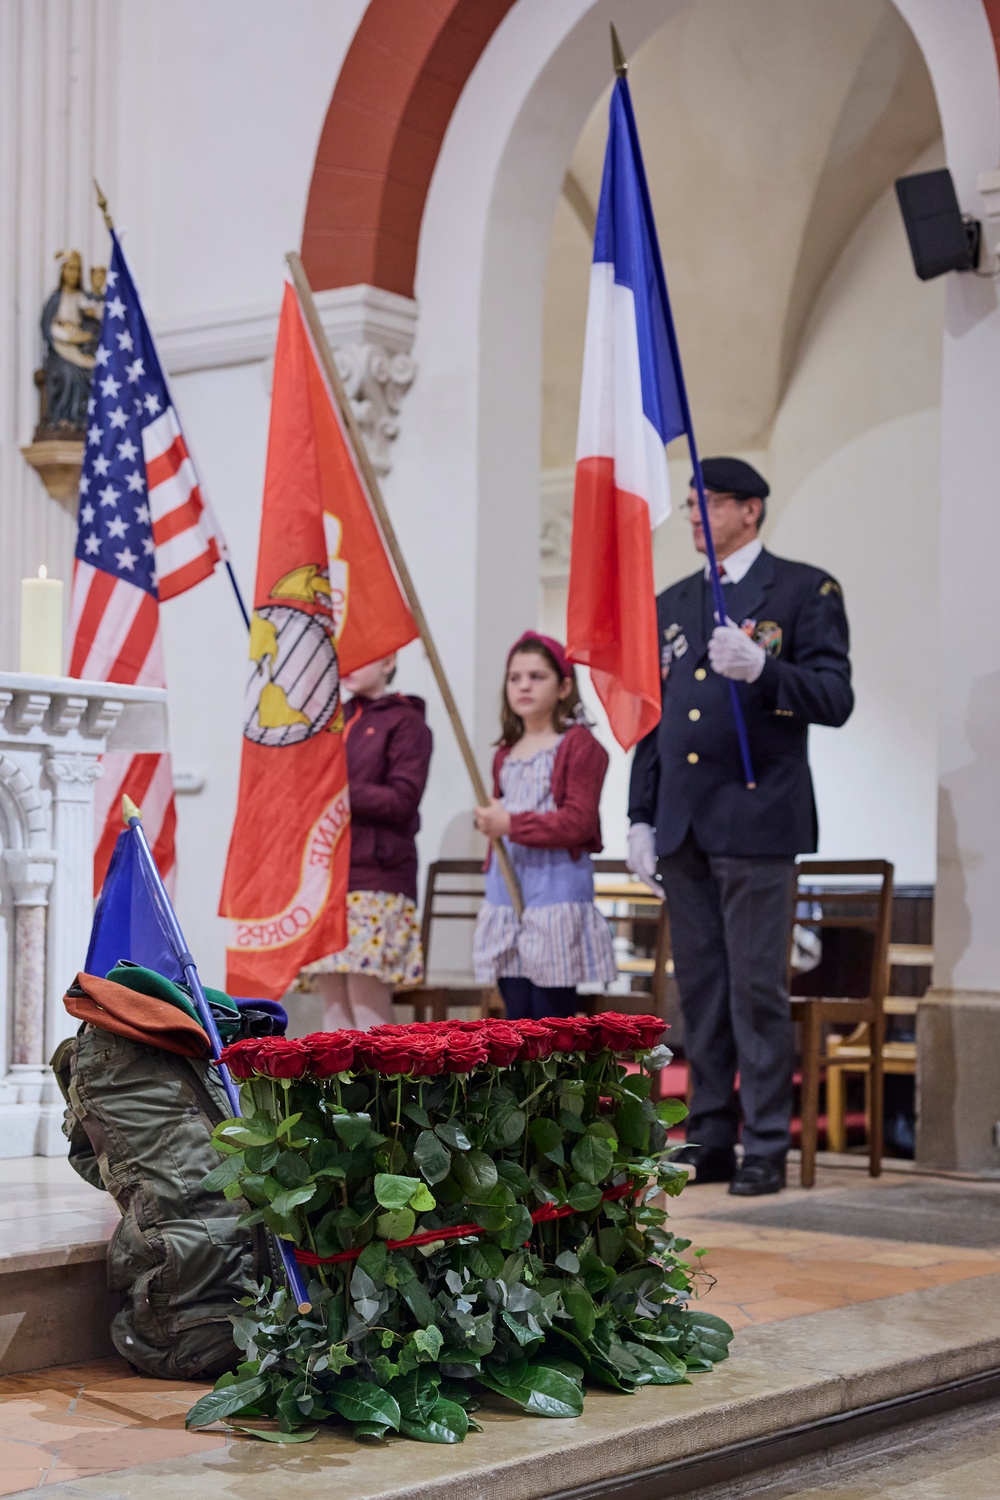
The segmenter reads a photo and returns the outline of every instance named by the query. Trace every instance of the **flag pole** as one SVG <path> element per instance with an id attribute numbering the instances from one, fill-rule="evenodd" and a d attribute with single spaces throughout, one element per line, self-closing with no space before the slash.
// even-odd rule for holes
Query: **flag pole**
<path id="1" fill-rule="evenodd" d="M 710 524 L 701 462 L 697 447 L 679 349 L 674 326 L 650 197 L 627 78 L 628 63 L 613 23 L 610 28 L 614 70 L 622 87 L 622 98 L 636 165 L 638 180 L 652 245 L 659 292 L 667 312 L 666 328 L 684 425 L 688 442 L 704 537 L 715 613 L 719 624 L 724 625 L 727 619 L 723 589 Z M 735 681 L 728 681 L 730 699 L 739 747 L 745 784 L 748 789 L 755 789 L 756 785 L 744 716 Z"/>
<path id="2" fill-rule="evenodd" d="M 135 837 L 138 850 L 162 918 L 174 947 L 175 954 L 210 1042 L 211 1054 L 234 1116 L 242 1117 L 239 1092 L 225 1064 L 221 1062 L 222 1041 L 193 957 L 187 946 L 183 933 L 142 827 L 141 812 L 126 794 L 123 798 L 123 820 Z M 279 1237 L 274 1236 L 289 1288 L 300 1313 L 310 1312 L 311 1306 L 301 1272 L 290 1244 Z"/>
<path id="3" fill-rule="evenodd" d="M 248 632 L 250 628 L 250 617 L 237 580 L 232 564 L 227 555 L 224 560 L 227 573 L 241 614 Z M 98 207 L 103 217 L 108 232 L 114 236 L 116 235 L 115 226 L 109 210 L 108 202 L 95 176 L 92 180 L 95 189 Z"/>
<path id="4" fill-rule="evenodd" d="M 294 250 L 286 258 L 303 313 L 347 433 L 372 508 L 375 514 L 444 703 L 479 807 L 488 807 L 490 799 L 458 708 L 385 504 L 366 444 L 345 391 L 320 319 L 300 257 Z M 491 841 L 516 913 L 519 919 L 524 910 L 523 896 L 507 847 L 500 838 Z"/>

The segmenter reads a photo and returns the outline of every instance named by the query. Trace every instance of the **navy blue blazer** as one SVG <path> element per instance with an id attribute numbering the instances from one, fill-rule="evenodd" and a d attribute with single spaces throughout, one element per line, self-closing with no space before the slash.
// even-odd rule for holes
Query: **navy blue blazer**
<path id="1" fill-rule="evenodd" d="M 829 574 L 808 565 L 779 558 L 763 550 L 740 583 L 724 585 L 727 613 L 767 650 L 767 661 L 755 684 L 736 683 L 746 722 L 757 788 L 745 787 L 727 680 L 711 669 L 706 651 L 714 622 L 709 584 L 700 570 L 664 591 L 656 600 L 663 689 L 661 721 L 636 748 L 630 784 L 629 819 L 654 825 L 659 856 L 676 852 L 691 829 L 700 848 L 708 854 L 791 857 L 817 849 L 818 823 L 806 748 L 810 722 L 839 728 L 853 711 L 848 626 L 840 587 Z"/>

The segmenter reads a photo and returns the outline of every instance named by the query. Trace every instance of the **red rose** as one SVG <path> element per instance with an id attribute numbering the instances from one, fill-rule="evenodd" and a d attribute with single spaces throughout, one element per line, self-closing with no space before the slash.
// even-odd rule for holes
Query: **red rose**
<path id="1" fill-rule="evenodd" d="M 594 1050 L 600 1045 L 599 1035 L 592 1021 L 588 1018 L 571 1017 L 567 1018 L 547 1017 L 544 1023 L 552 1029 L 555 1050 L 566 1052 L 578 1051 L 583 1052 Z"/>
<path id="2" fill-rule="evenodd" d="M 636 1025 L 638 1017 L 609 1011 L 598 1014 L 594 1019 L 602 1046 L 616 1052 L 627 1052 L 641 1049 L 644 1045 L 640 1028 Z"/>
<path id="3" fill-rule="evenodd" d="M 514 1063 L 520 1055 L 522 1046 L 522 1037 L 516 1026 L 505 1021 L 495 1021 L 481 1033 L 481 1039 L 487 1050 L 489 1063 L 494 1066 L 507 1067 Z"/>
<path id="4" fill-rule="evenodd" d="M 258 1072 L 257 1059 L 261 1044 L 261 1038 L 250 1038 L 231 1043 L 223 1049 L 219 1060 L 227 1066 L 232 1077 L 241 1080 L 251 1079 Z"/>
<path id="5" fill-rule="evenodd" d="M 295 1079 L 303 1077 L 309 1069 L 310 1059 L 308 1050 L 301 1040 L 290 1040 L 282 1038 L 267 1038 L 260 1041 L 256 1065 L 257 1071 L 273 1079 Z"/>
<path id="6" fill-rule="evenodd" d="M 446 1052 L 445 1065 L 448 1071 L 457 1074 L 470 1073 L 475 1067 L 489 1062 L 489 1053 L 486 1045 L 480 1037 L 461 1032 L 455 1032 L 446 1038 Z"/>
<path id="7" fill-rule="evenodd" d="M 384 1075 L 396 1076 L 410 1072 L 415 1050 L 414 1044 L 409 1036 L 385 1035 L 378 1029 L 361 1035 L 355 1044 L 355 1056 L 369 1069 Z"/>
<path id="8" fill-rule="evenodd" d="M 651 1049 L 659 1045 L 667 1024 L 660 1018 L 653 1016 L 640 1016 L 634 1018 L 640 1035 L 642 1049 Z"/>
<path id="9" fill-rule="evenodd" d="M 350 1031 L 313 1033 L 302 1040 L 308 1050 L 310 1062 L 309 1071 L 319 1078 L 327 1078 L 351 1069 L 355 1054 L 355 1037 Z"/>
<path id="10" fill-rule="evenodd" d="M 421 1039 L 413 1044 L 410 1073 L 414 1077 L 434 1077 L 447 1070 L 448 1039 L 442 1034 Z"/>
<path id="11" fill-rule="evenodd" d="M 452 1031 L 471 1034 L 477 1034 L 489 1028 L 493 1024 L 490 1019 L 482 1018 L 468 1020 L 461 1020 L 445 1023 Z"/>
<path id="12" fill-rule="evenodd" d="M 554 1041 L 552 1027 L 547 1021 L 530 1019 L 512 1023 L 521 1036 L 522 1044 L 519 1056 L 521 1060 L 530 1060 L 548 1058 L 554 1049 Z"/>

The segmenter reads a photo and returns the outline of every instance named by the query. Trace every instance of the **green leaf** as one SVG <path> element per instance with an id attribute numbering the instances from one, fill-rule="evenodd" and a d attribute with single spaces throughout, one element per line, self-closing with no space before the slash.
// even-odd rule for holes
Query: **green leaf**
<path id="1" fill-rule="evenodd" d="M 596 1306 L 589 1292 L 578 1283 L 571 1283 L 564 1286 L 561 1292 L 563 1304 L 573 1321 L 574 1327 L 583 1341 L 589 1340 L 594 1330 L 597 1318 Z"/>
<path id="2" fill-rule="evenodd" d="M 422 1423 L 428 1419 L 438 1397 L 441 1378 L 439 1372 L 425 1368 L 415 1369 L 393 1380 L 388 1391 L 398 1403 L 402 1419 Z"/>
<path id="3" fill-rule="evenodd" d="M 285 1444 L 303 1443 L 313 1440 L 318 1434 L 318 1427 L 288 1431 L 260 1429 L 243 1426 L 239 1424 L 232 1424 L 235 1431 L 242 1436 L 254 1437 L 271 1442 Z"/>
<path id="4" fill-rule="evenodd" d="M 580 1182 L 573 1185 L 568 1194 L 568 1203 L 578 1212 L 589 1212 L 598 1206 L 602 1201 L 602 1193 L 600 1188 L 594 1184 Z"/>
<path id="5" fill-rule="evenodd" d="M 424 1129 L 430 1128 L 430 1120 L 426 1111 L 419 1106 L 411 1102 L 403 1105 L 403 1114 L 417 1125 Z"/>
<path id="6" fill-rule="evenodd" d="M 419 1134 L 412 1152 L 413 1159 L 426 1181 L 434 1185 L 447 1177 L 451 1169 L 452 1161 L 451 1153 L 432 1130 L 426 1129 Z"/>
<path id="7" fill-rule="evenodd" d="M 434 1126 L 435 1133 L 449 1146 L 458 1151 L 467 1151 L 471 1149 L 472 1143 L 457 1120 L 453 1119 Z"/>
<path id="8" fill-rule="evenodd" d="M 360 1423 L 353 1423 L 352 1436 L 356 1442 L 384 1441 L 388 1428 L 383 1424 L 371 1422 Z"/>
<path id="9" fill-rule="evenodd" d="M 203 1177 L 200 1185 L 203 1190 L 211 1192 L 224 1190 L 228 1186 L 236 1182 L 246 1167 L 243 1152 L 239 1152 L 226 1158 Z"/>
<path id="10" fill-rule="evenodd" d="M 384 1208 L 397 1210 L 406 1207 L 422 1185 L 418 1178 L 384 1173 L 377 1173 L 374 1179 L 374 1190 L 377 1201 Z"/>
<path id="11" fill-rule="evenodd" d="M 454 1159 L 452 1170 L 454 1177 L 471 1201 L 479 1201 L 497 1185 L 498 1179 L 497 1169 L 492 1159 L 484 1152 L 477 1150 L 470 1150 Z"/>
<path id="12" fill-rule="evenodd" d="M 685 1119 L 689 1113 L 687 1105 L 684 1100 L 672 1098 L 659 1101 L 656 1107 L 657 1118 L 666 1126 L 671 1126 Z"/>
<path id="13" fill-rule="evenodd" d="M 620 1141 L 636 1150 L 644 1152 L 648 1148 L 649 1126 L 644 1114 L 641 1100 L 630 1095 L 622 1100 L 615 1113 L 615 1125 Z"/>
<path id="14" fill-rule="evenodd" d="M 295 1208 L 308 1202 L 315 1196 L 317 1189 L 315 1184 L 308 1184 L 304 1186 L 294 1188 L 279 1194 L 271 1203 L 271 1209 L 276 1216 L 287 1217 Z"/>
<path id="15" fill-rule="evenodd" d="M 251 1147 L 246 1149 L 245 1156 L 246 1164 L 248 1172 L 265 1174 L 271 1171 L 278 1158 L 281 1148 L 275 1141 L 263 1147 Z"/>
<path id="16" fill-rule="evenodd" d="M 590 1184 L 599 1184 L 611 1171 L 614 1161 L 614 1154 L 607 1140 L 588 1133 L 579 1140 L 571 1152 L 571 1162 L 574 1170 L 581 1179 Z"/>
<path id="17" fill-rule="evenodd" d="M 241 1120 L 234 1122 L 224 1122 L 213 1132 L 213 1141 L 217 1138 L 225 1144 L 246 1147 L 266 1146 L 274 1141 L 274 1132 L 262 1124 L 245 1122 Z"/>
<path id="18" fill-rule="evenodd" d="M 580 1416 L 583 1409 L 583 1392 L 580 1384 L 560 1371 L 541 1365 L 528 1365 L 518 1380 L 502 1384 L 497 1376 L 500 1372 L 493 1368 L 480 1374 L 478 1378 L 486 1386 L 511 1400 L 533 1415 L 564 1418 Z"/>
<path id="19" fill-rule="evenodd" d="M 280 1154 L 274 1167 L 274 1174 L 283 1187 L 291 1189 L 302 1186 L 309 1181 L 310 1175 L 309 1168 L 305 1160 L 297 1152 L 286 1150 Z"/>
<path id="20" fill-rule="evenodd" d="M 343 1143 L 349 1150 L 366 1143 L 371 1132 L 371 1119 L 367 1114 L 357 1114 L 353 1115 L 338 1115 L 332 1117 L 333 1128 Z"/>
<path id="21" fill-rule="evenodd" d="M 302 1117 L 301 1113 L 296 1113 L 283 1118 L 277 1127 L 276 1133 L 278 1137 L 283 1137 L 290 1138 L 291 1132 L 294 1126 L 300 1121 Z"/>
<path id="22" fill-rule="evenodd" d="M 376 1233 L 384 1240 L 401 1241 L 412 1235 L 415 1224 L 415 1213 L 409 1206 L 397 1211 L 389 1211 L 377 1217 L 376 1224 Z"/>
<path id="23" fill-rule="evenodd" d="M 499 1247 L 488 1242 L 484 1242 L 470 1248 L 467 1263 L 468 1268 L 474 1277 L 482 1279 L 495 1279 L 501 1275 L 505 1258 L 503 1252 Z"/>
<path id="24" fill-rule="evenodd" d="M 407 1437 L 420 1441 L 443 1444 L 455 1444 L 463 1441 L 469 1429 L 469 1418 L 461 1405 L 440 1397 L 435 1403 L 427 1420 L 421 1424 L 402 1418 L 399 1430 Z"/>
<path id="25" fill-rule="evenodd" d="M 416 1187 L 409 1200 L 409 1206 L 419 1213 L 433 1210 L 437 1205 L 437 1201 L 425 1183 L 418 1182 Z"/>
<path id="26" fill-rule="evenodd" d="M 540 1154 L 548 1156 L 562 1146 L 563 1132 L 559 1125 L 554 1120 L 544 1117 L 537 1117 L 531 1121 L 528 1129 L 529 1137 Z"/>
<path id="27" fill-rule="evenodd" d="M 641 1099 L 645 1099 L 649 1097 L 652 1085 L 652 1080 L 647 1074 L 641 1073 L 627 1074 L 621 1082 L 623 1090 Z"/>
<path id="28" fill-rule="evenodd" d="M 443 1344 L 443 1336 L 437 1326 L 431 1325 L 426 1327 L 416 1330 L 413 1336 L 413 1343 L 420 1353 L 432 1360 L 436 1360 L 440 1354 Z"/>
<path id="29" fill-rule="evenodd" d="M 495 1146 L 501 1149 L 508 1148 L 520 1140 L 524 1132 L 527 1118 L 523 1110 L 510 1104 L 501 1108 L 489 1121 L 489 1141 Z"/>
<path id="30" fill-rule="evenodd" d="M 350 1422 L 372 1424 L 398 1431 L 401 1416 L 398 1404 L 392 1396 L 372 1383 L 353 1377 L 346 1377 L 338 1381 L 333 1391 L 327 1398 L 337 1413 Z"/>
<path id="31" fill-rule="evenodd" d="M 266 1379 L 254 1378 L 247 1381 L 230 1384 L 221 1389 L 214 1389 L 194 1404 L 186 1416 L 185 1425 L 189 1428 L 202 1427 L 253 1406 L 267 1393 L 268 1385 Z"/>
<path id="32" fill-rule="evenodd" d="M 728 1357 L 729 1345 L 734 1335 L 729 1325 L 715 1315 L 695 1309 L 681 1315 L 683 1319 L 682 1325 L 689 1333 L 693 1342 L 692 1353 L 713 1363 L 718 1362 Z"/>
<path id="33" fill-rule="evenodd" d="M 621 1229 L 611 1226 L 607 1226 L 598 1232 L 598 1245 L 600 1256 L 606 1267 L 613 1267 L 621 1257 L 625 1244 L 625 1235 Z"/>
<path id="34" fill-rule="evenodd" d="M 409 1308 L 417 1322 L 426 1328 L 435 1322 L 438 1310 L 422 1283 L 415 1279 L 399 1287 L 400 1295 Z"/>
<path id="35" fill-rule="evenodd" d="M 518 1194 L 523 1196 L 529 1192 L 531 1187 L 531 1180 L 521 1166 L 516 1162 L 500 1158 L 495 1162 L 499 1178 L 506 1183 Z"/>
<path id="36" fill-rule="evenodd" d="M 555 1260 L 555 1264 L 558 1268 L 563 1270 L 572 1275 L 576 1274 L 580 1268 L 579 1260 L 576 1254 L 569 1249 L 560 1253 Z"/>

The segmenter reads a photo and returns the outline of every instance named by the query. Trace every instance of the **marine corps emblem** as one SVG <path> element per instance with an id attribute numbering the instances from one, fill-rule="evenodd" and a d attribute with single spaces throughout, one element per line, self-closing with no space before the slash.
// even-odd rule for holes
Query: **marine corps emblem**
<path id="1" fill-rule="evenodd" d="M 269 597 L 273 602 L 256 609 L 252 618 L 250 637 L 251 676 L 248 683 L 244 735 L 251 742 L 273 748 L 297 744 L 336 724 L 340 707 L 340 680 L 328 570 L 309 563 L 285 575 L 274 585 Z"/>

